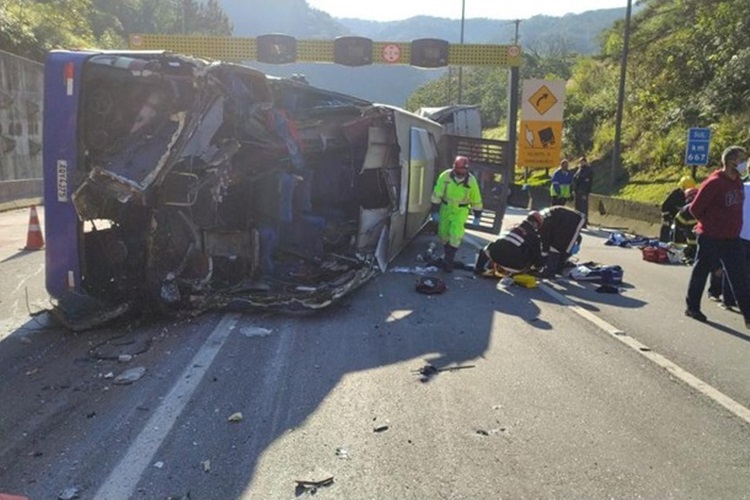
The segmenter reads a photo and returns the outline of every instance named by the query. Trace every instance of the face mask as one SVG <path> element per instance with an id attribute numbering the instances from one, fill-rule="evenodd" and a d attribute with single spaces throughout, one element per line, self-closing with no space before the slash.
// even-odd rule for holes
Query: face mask
<path id="1" fill-rule="evenodd" d="M 736 169 L 740 176 L 743 177 L 747 174 L 748 166 L 748 161 L 746 160 L 741 163 L 736 165 Z"/>

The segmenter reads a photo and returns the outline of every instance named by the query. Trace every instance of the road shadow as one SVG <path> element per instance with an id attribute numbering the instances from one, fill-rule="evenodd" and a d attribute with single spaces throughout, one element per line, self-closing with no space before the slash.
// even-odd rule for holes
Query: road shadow
<path id="1" fill-rule="evenodd" d="M 16 253 L 4 259 L 0 260 L 0 263 L 4 263 L 18 259 L 27 256 L 31 255 L 37 252 L 39 250 L 31 250 L 19 249 Z"/>

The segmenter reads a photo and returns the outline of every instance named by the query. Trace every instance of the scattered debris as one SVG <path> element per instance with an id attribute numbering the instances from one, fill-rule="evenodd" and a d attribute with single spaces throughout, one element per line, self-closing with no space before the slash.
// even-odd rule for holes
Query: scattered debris
<path id="1" fill-rule="evenodd" d="M 488 431 L 482 429 L 478 429 L 477 431 L 476 429 L 476 434 L 483 436 L 488 436 L 490 435 Z"/>
<path id="2" fill-rule="evenodd" d="M 389 425 L 385 424 L 382 424 L 378 425 L 373 428 L 373 432 L 374 432 L 378 433 L 383 432 L 389 429 Z"/>
<path id="3" fill-rule="evenodd" d="M 512 277 L 508 276 L 504 276 L 499 282 L 500 286 L 505 287 L 511 286 L 515 284 L 515 282 Z"/>
<path id="4" fill-rule="evenodd" d="M 191 500 L 191 495 L 190 490 L 183 495 L 174 496 L 170 496 L 166 499 L 168 500 Z"/>
<path id="5" fill-rule="evenodd" d="M 417 370 L 412 370 L 412 372 L 421 376 L 420 380 L 423 382 L 426 382 L 438 373 L 442 372 L 453 371 L 457 371 L 463 369 L 475 368 L 475 365 L 462 365 L 449 367 L 439 368 L 429 363 Z"/>
<path id="6" fill-rule="evenodd" d="M 265 328 L 253 326 L 243 327 L 240 330 L 243 335 L 247 337 L 266 337 L 272 334 L 273 330 Z"/>
<path id="7" fill-rule="evenodd" d="M 405 267 L 396 267 L 391 269 L 390 272 L 395 273 L 413 274 L 420 275 L 426 275 L 426 274 L 438 272 L 440 270 L 435 266 L 425 266 Z"/>
<path id="8" fill-rule="evenodd" d="M 70 487 L 61 491 L 58 496 L 58 500 L 71 500 L 79 498 L 81 490 L 79 487 Z"/>
<path id="9" fill-rule="evenodd" d="M 230 422 L 234 422 L 235 423 L 240 422 L 243 420 L 243 416 L 241 412 L 237 412 L 233 414 L 228 418 L 229 423 Z"/>
<path id="10" fill-rule="evenodd" d="M 210 472 L 211 468 L 211 461 L 209 460 L 205 460 L 201 462 L 202 471 L 207 473 Z"/>
<path id="11" fill-rule="evenodd" d="M 336 457 L 337 457 L 341 459 L 346 459 L 348 460 L 350 458 L 347 450 L 343 448 L 340 447 L 336 449 L 335 453 Z"/>
<path id="12" fill-rule="evenodd" d="M 109 372 L 103 376 L 103 378 L 108 379 L 114 378 L 114 374 L 113 372 Z"/>
<path id="13" fill-rule="evenodd" d="M 128 354 L 118 355 L 118 362 L 122 363 L 126 363 L 132 360 L 133 358 L 133 356 Z"/>
<path id="14" fill-rule="evenodd" d="M 325 472 L 315 472 L 309 474 L 307 478 L 303 479 L 296 479 L 295 482 L 297 484 L 296 493 L 298 496 L 305 492 L 308 492 L 312 494 L 316 493 L 318 488 L 331 486 L 334 482 L 334 476 Z"/>
<path id="15" fill-rule="evenodd" d="M 164 466 L 164 462 L 160 461 L 158 461 L 154 463 L 153 466 L 158 469 L 162 469 Z"/>
<path id="16" fill-rule="evenodd" d="M 443 280 L 439 278 L 435 277 L 420 277 L 415 284 L 415 288 L 417 292 L 429 295 L 436 294 L 440 294 L 446 291 L 447 286 Z"/>
<path id="17" fill-rule="evenodd" d="M 114 384 L 121 385 L 126 385 L 131 384 L 136 381 L 140 379 L 145 373 L 146 369 L 145 367 L 136 367 L 131 369 L 127 370 L 119 375 L 114 379 Z"/>

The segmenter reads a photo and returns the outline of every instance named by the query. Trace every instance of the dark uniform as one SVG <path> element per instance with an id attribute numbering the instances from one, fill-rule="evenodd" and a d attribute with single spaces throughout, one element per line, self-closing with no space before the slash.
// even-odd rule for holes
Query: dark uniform
<path id="1" fill-rule="evenodd" d="M 494 241 L 479 252 L 475 268 L 475 273 L 480 274 L 486 270 L 489 264 L 494 263 L 510 274 L 522 273 L 533 267 L 540 267 L 543 263 L 541 242 L 537 226 L 530 218 L 528 218 Z"/>
<path id="2" fill-rule="evenodd" d="M 663 202 L 661 206 L 662 218 L 662 226 L 660 232 L 660 241 L 665 242 L 673 241 L 677 243 L 686 243 L 684 233 L 672 233 L 672 226 L 679 211 L 687 202 L 684 194 L 687 189 L 695 188 L 696 184 L 692 177 L 684 176 L 678 181 L 678 187 L 668 194 L 667 198 Z"/>
<path id="3" fill-rule="evenodd" d="M 555 206 L 539 211 L 544 220 L 540 230 L 540 236 L 545 264 L 544 275 L 549 277 L 561 272 L 565 263 L 571 255 L 574 247 L 580 240 L 580 232 L 586 222 L 586 218 L 584 214 L 576 210 L 562 206 Z"/>
<path id="4" fill-rule="evenodd" d="M 593 169 L 584 156 L 579 161 L 579 166 L 574 176 L 573 184 L 573 188 L 575 203 L 575 209 L 584 214 L 587 221 L 583 223 L 585 228 L 588 219 L 589 207 L 589 198 L 593 185 Z"/>

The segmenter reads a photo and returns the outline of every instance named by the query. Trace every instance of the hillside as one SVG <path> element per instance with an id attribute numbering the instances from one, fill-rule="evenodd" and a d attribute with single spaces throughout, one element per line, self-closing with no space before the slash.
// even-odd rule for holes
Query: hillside
<path id="1" fill-rule="evenodd" d="M 519 41 L 525 48 L 535 48 L 547 43 L 551 40 L 565 40 L 570 51 L 585 55 L 597 53 L 600 49 L 597 37 L 601 31 L 609 27 L 625 15 L 625 8 L 619 9 L 604 9 L 556 17 L 539 15 L 520 21 L 519 28 Z M 346 18 L 336 20 L 354 33 L 377 40 L 405 40 L 436 37 L 455 43 L 460 42 L 460 21 L 426 16 L 419 16 L 401 21 L 383 22 Z M 502 44 L 513 43 L 515 39 L 515 20 L 475 19 L 465 19 L 464 26 L 464 43 L 493 43 Z"/>

